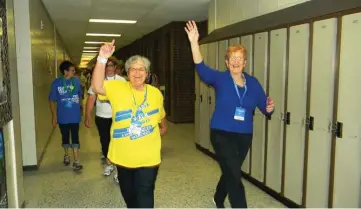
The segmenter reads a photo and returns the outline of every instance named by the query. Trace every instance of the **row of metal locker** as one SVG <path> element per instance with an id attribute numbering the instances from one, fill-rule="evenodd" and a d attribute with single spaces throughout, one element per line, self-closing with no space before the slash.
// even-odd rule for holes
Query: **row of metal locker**
<path id="1" fill-rule="evenodd" d="M 297 204 L 307 207 L 360 207 L 361 187 L 361 13 L 355 13 L 336 18 L 327 19 L 259 33 L 202 45 L 201 50 L 206 64 L 215 69 L 221 70 L 225 69 L 225 55 L 228 45 L 239 43 L 243 44 L 247 50 L 247 66 L 245 71 L 256 77 L 263 86 L 268 95 L 275 101 L 276 108 L 272 117 L 268 119 L 257 110 L 254 117 L 254 130 L 252 147 L 242 167 L 243 171 L 276 192 Z M 215 93 L 213 89 L 200 81 L 196 74 L 195 135 L 196 143 L 204 148 L 214 152 L 210 143 L 209 126 L 210 119 L 215 107 Z"/>

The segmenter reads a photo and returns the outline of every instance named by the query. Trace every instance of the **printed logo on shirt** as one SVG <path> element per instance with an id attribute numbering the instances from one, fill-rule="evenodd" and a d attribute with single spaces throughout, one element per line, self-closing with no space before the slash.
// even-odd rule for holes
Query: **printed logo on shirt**
<path id="1" fill-rule="evenodd" d="M 61 102 L 68 102 L 77 103 L 78 104 L 80 102 L 79 97 L 78 95 L 72 95 L 72 97 L 70 98 L 63 98 L 62 97 Z"/>
<path id="2" fill-rule="evenodd" d="M 59 95 L 61 95 L 61 96 L 66 94 L 67 92 L 67 90 L 62 86 L 58 86 L 60 87 L 57 87 Z"/>
<path id="3" fill-rule="evenodd" d="M 74 88 L 75 87 L 71 85 L 67 85 L 69 86 L 66 86 L 66 88 L 63 86 L 58 86 L 57 88 L 59 95 L 63 96 L 64 95 L 68 93 L 68 90 L 67 89 L 73 90 Z"/>
<path id="4" fill-rule="evenodd" d="M 116 139 L 123 139 L 129 136 L 131 140 L 134 140 L 142 138 L 149 135 L 153 132 L 155 128 L 151 125 L 149 124 L 150 122 L 150 116 L 154 115 L 160 112 L 158 108 L 145 113 L 145 112 L 139 109 L 137 111 L 135 116 L 131 117 L 131 110 L 124 111 L 116 113 L 116 122 L 117 122 L 131 118 L 131 123 L 128 127 L 120 129 L 115 129 L 113 132 L 113 138 Z"/>

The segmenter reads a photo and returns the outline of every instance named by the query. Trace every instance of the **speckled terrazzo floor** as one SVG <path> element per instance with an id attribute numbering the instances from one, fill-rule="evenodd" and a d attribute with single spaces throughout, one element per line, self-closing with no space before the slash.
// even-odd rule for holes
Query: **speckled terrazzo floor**
<path id="1" fill-rule="evenodd" d="M 81 174 L 77 174 L 72 171 L 70 167 L 64 167 L 62 164 L 63 151 L 60 145 L 60 132 L 57 130 L 49 145 L 40 168 L 38 171 L 24 172 L 24 182 L 26 207 L 31 208 L 47 207 L 66 208 L 84 208 L 88 207 L 97 208 L 114 208 L 125 207 L 118 185 L 114 182 L 112 177 L 103 177 L 103 166 L 100 162 L 100 148 L 96 128 L 88 129 L 81 125 L 80 133 L 82 146 L 81 155 L 81 160 L 84 165 L 84 169 Z M 212 199 L 214 189 L 220 174 L 219 168 L 215 161 L 202 153 L 195 148 L 194 141 L 194 128 L 193 124 L 183 124 L 179 125 L 169 124 L 169 129 L 168 133 L 163 140 L 163 162 L 160 169 L 156 187 L 156 191 L 155 206 L 165 208 L 213 208 Z M 286 207 L 248 182 L 244 180 L 247 194 L 247 198 L 249 207 L 258 208 L 282 208 Z"/>

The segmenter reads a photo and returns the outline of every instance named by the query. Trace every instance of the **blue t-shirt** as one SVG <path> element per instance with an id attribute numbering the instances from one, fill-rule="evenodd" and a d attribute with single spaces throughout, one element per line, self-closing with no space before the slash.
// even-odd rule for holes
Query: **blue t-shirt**
<path id="1" fill-rule="evenodd" d="M 52 101 L 57 102 L 57 121 L 59 124 L 80 123 L 81 119 L 81 112 L 80 105 L 82 94 L 80 80 L 77 78 L 66 79 L 61 77 L 54 80 L 51 86 L 51 90 L 49 96 L 49 100 Z"/>
<path id="2" fill-rule="evenodd" d="M 256 78 L 246 73 L 243 73 L 246 80 L 245 87 L 241 87 L 237 86 L 239 94 L 238 96 L 233 79 L 229 70 L 223 72 L 215 70 L 209 67 L 203 62 L 196 64 L 196 68 L 201 80 L 215 89 L 216 97 L 215 109 L 211 121 L 211 128 L 231 132 L 248 134 L 253 133 L 253 114 L 257 106 L 262 113 L 268 116 L 273 113 L 267 113 L 266 109 L 267 101 L 267 97 L 261 85 Z M 245 109 L 244 121 L 234 119 L 236 108 L 238 108 L 241 107 Z M 241 104 L 241 99 L 243 96 L 242 105 Z"/>

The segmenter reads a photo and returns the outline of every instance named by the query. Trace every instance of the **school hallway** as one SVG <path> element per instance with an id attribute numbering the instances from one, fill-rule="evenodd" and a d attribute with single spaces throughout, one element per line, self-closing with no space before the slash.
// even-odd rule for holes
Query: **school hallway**
<path id="1" fill-rule="evenodd" d="M 63 158 L 63 150 L 61 146 L 60 132 L 58 128 L 53 134 L 47 148 L 39 170 L 24 172 L 25 208 L 51 208 L 114 208 L 125 207 L 119 188 L 113 178 L 113 174 L 107 177 L 103 176 L 103 166 L 100 159 L 100 145 L 95 125 L 89 130 L 81 123 L 80 134 L 81 146 L 81 161 L 85 167 L 80 174 L 73 172 L 71 166 L 65 167 L 62 162 Z M 194 124 L 173 124 L 169 123 L 169 131 L 163 139 L 162 157 L 163 159 L 156 184 L 155 201 L 155 207 L 162 208 L 214 208 L 212 199 L 216 184 L 220 175 L 220 169 L 213 159 L 196 149 L 194 141 Z M 243 180 L 246 188 L 247 198 L 249 207 L 256 208 L 282 208 L 286 207 L 247 181 Z M 230 207 L 227 200 L 226 207 Z"/>

